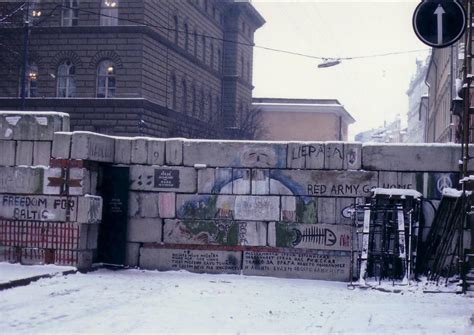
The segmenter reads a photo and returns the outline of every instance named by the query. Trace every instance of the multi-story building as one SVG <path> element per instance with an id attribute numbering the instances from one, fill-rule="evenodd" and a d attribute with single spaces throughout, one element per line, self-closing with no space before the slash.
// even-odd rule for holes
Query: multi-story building
<path id="1" fill-rule="evenodd" d="M 408 97 L 407 129 L 405 141 L 409 143 L 420 143 L 425 141 L 425 127 L 427 108 L 427 101 L 428 87 L 425 82 L 429 58 L 425 61 L 421 60 L 416 60 L 417 70 L 410 83 L 409 88 L 406 93 Z"/>
<path id="2" fill-rule="evenodd" d="M 457 43 L 452 46 L 440 49 L 433 49 L 428 66 L 426 78 L 426 83 L 428 87 L 428 93 L 427 110 L 425 122 L 425 142 L 459 142 L 459 135 L 456 131 L 457 127 L 458 119 L 453 113 L 452 102 L 457 97 L 456 86 L 456 78 L 459 78 L 462 64 L 461 57 L 464 55 L 459 50 L 460 43 Z"/>
<path id="3" fill-rule="evenodd" d="M 339 101 L 335 99 L 298 99 L 276 98 L 254 98 L 253 103 L 254 115 L 258 116 L 258 121 L 261 126 L 257 135 L 257 139 L 264 140 L 287 140 L 310 141 L 348 141 L 348 126 L 356 121 L 353 118 Z"/>
<path id="4" fill-rule="evenodd" d="M 54 110 L 71 114 L 71 125 L 74 130 L 87 130 L 124 135 L 178 136 L 193 137 L 245 137 L 246 130 L 239 127 L 250 110 L 252 95 L 253 40 L 255 30 L 264 24 L 264 20 L 249 2 L 228 0 L 74 0 L 54 1 L 35 0 L 0 2 L 0 109 Z"/>
<path id="5" fill-rule="evenodd" d="M 394 121 L 388 123 L 384 121 L 384 125 L 385 126 L 369 130 L 356 134 L 355 141 L 365 143 L 369 142 L 376 143 L 396 143 L 407 142 L 405 139 L 406 133 L 406 129 L 401 127 L 401 120 L 398 114 Z"/>

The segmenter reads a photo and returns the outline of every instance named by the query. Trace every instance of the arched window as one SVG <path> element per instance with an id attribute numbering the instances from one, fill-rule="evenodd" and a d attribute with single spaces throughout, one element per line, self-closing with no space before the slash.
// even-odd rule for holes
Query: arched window
<path id="1" fill-rule="evenodd" d="M 182 110 L 183 114 L 186 114 L 187 112 L 188 97 L 187 96 L 187 85 L 185 79 L 183 79 L 182 82 Z"/>
<path id="2" fill-rule="evenodd" d="M 210 67 L 213 68 L 214 68 L 214 46 L 211 42 L 210 49 Z"/>
<path id="3" fill-rule="evenodd" d="M 28 67 L 27 71 L 26 82 L 26 88 L 25 96 L 28 97 L 37 97 L 38 95 L 37 91 L 38 71 L 38 66 L 34 63 L 32 62 Z"/>
<path id="4" fill-rule="evenodd" d="M 184 47 L 187 52 L 189 48 L 189 35 L 188 24 L 186 23 L 185 22 L 184 26 L 185 42 Z"/>
<path id="5" fill-rule="evenodd" d="M 99 64 L 97 71 L 97 98 L 111 98 L 115 96 L 116 90 L 116 83 L 115 74 L 116 76 L 115 66 L 113 62 L 109 60 L 102 60 Z"/>
<path id="6" fill-rule="evenodd" d="M 69 60 L 65 60 L 65 61 L 61 63 L 58 67 L 57 72 L 57 97 L 74 97 L 76 94 L 75 71 L 75 67 L 73 63 Z"/>
<path id="7" fill-rule="evenodd" d="M 177 96 L 176 91 L 177 86 L 176 81 L 176 77 L 173 75 L 172 74 L 171 81 L 171 89 L 170 93 L 171 103 L 171 108 L 172 110 L 176 110 L 176 105 L 177 101 L 176 96 Z"/>
<path id="8" fill-rule="evenodd" d="M 78 16 L 79 0 L 63 0 L 62 4 L 63 4 L 62 10 L 61 13 L 61 25 L 64 26 L 76 26 L 78 23 Z"/>
<path id="9" fill-rule="evenodd" d="M 101 0 L 100 17 L 100 25 L 103 26 L 117 26 L 118 24 L 118 13 L 119 1 L 117 0 Z"/>
<path id="10" fill-rule="evenodd" d="M 178 17 L 176 16 L 174 16 L 174 40 L 176 45 L 180 44 L 179 43 L 179 26 Z"/>
<path id="11" fill-rule="evenodd" d="M 202 37 L 202 60 L 205 64 L 206 62 L 206 39 L 204 35 Z"/>
<path id="12" fill-rule="evenodd" d="M 198 43 L 198 35 L 196 29 L 194 32 L 194 57 L 198 58 L 197 57 Z"/>

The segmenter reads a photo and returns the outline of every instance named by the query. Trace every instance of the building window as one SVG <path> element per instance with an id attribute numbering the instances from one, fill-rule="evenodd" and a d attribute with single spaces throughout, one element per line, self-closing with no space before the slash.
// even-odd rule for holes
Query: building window
<path id="1" fill-rule="evenodd" d="M 205 36 L 202 36 L 202 60 L 205 64 L 206 62 L 206 41 Z"/>
<path id="2" fill-rule="evenodd" d="M 187 85 L 185 80 L 183 78 L 182 85 L 182 110 L 183 114 L 186 114 L 187 112 L 188 97 L 187 96 Z"/>
<path id="3" fill-rule="evenodd" d="M 178 17 L 176 16 L 174 16 L 174 40 L 176 45 L 180 44 L 179 43 L 179 24 Z"/>
<path id="4" fill-rule="evenodd" d="M 192 115 L 195 116 L 196 114 L 196 89 L 194 85 L 193 84 L 192 91 Z"/>
<path id="5" fill-rule="evenodd" d="M 171 108 L 172 110 L 176 110 L 176 101 L 177 103 L 176 94 L 176 77 L 173 75 L 171 78 L 171 90 L 170 94 L 171 100 Z"/>
<path id="6" fill-rule="evenodd" d="M 77 0 L 63 0 L 62 14 L 61 23 L 62 26 L 77 26 L 78 22 L 78 13 L 79 1 Z"/>
<path id="7" fill-rule="evenodd" d="M 100 15 L 100 25 L 103 26 L 117 26 L 118 24 L 118 7 L 119 5 L 118 0 L 102 0 L 101 4 Z"/>
<path id="8" fill-rule="evenodd" d="M 66 98 L 70 97 L 74 97 L 76 94 L 75 71 L 75 67 L 70 60 L 66 60 L 59 65 L 57 72 L 57 96 Z"/>
<path id="9" fill-rule="evenodd" d="M 189 32 L 188 25 L 186 22 L 184 25 L 184 48 L 187 52 L 189 49 Z"/>
<path id="10" fill-rule="evenodd" d="M 97 98 L 111 98 L 115 96 L 116 90 L 115 67 L 114 63 L 109 60 L 105 60 L 99 63 L 97 74 Z"/>
<path id="11" fill-rule="evenodd" d="M 27 75 L 26 78 L 25 97 L 37 97 L 38 95 L 37 91 L 38 71 L 38 67 L 35 63 L 31 63 L 28 67 Z"/>
<path id="12" fill-rule="evenodd" d="M 210 67 L 213 68 L 214 68 L 214 46 L 211 42 L 210 49 Z"/>
<path id="13" fill-rule="evenodd" d="M 200 95 L 199 110 L 199 117 L 202 119 L 204 115 L 205 103 L 204 91 L 201 89 Z"/>
<path id="14" fill-rule="evenodd" d="M 197 57 L 198 43 L 198 35 L 196 29 L 194 32 L 194 57 L 198 58 Z"/>

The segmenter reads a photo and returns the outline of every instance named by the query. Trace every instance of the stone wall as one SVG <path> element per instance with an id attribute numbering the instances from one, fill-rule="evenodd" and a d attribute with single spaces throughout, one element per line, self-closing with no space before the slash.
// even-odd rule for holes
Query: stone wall
<path id="1" fill-rule="evenodd" d="M 99 197 L 84 195 L 96 193 L 97 171 L 101 165 L 128 166 L 130 178 L 128 188 L 129 199 L 125 265 L 148 269 L 171 270 L 184 269 L 195 272 L 218 273 L 232 273 L 346 281 L 350 279 L 351 254 L 354 232 L 349 210 L 369 197 L 373 187 L 416 189 L 423 194 L 426 211 L 435 208 L 444 187 L 457 187 L 460 145 L 377 145 L 343 142 L 252 142 L 116 137 L 87 132 L 57 131 L 52 139 L 50 167 L 0 167 L 2 200 L 1 217 L 9 221 L 2 226 L 30 220 L 46 225 L 53 221 L 76 225 L 79 230 L 94 227 L 101 217 L 92 220 L 82 206 L 99 203 Z M 70 249 L 92 254 L 98 239 L 88 230 L 86 235 L 89 242 Z M 66 207 L 67 213 L 54 207 L 65 198 L 78 205 Z M 69 177 L 69 182 L 60 185 L 51 181 L 64 178 Z M 17 206 L 22 203 L 29 209 L 22 215 Z M 9 249 L 8 239 L 2 239 L 0 245 Z M 23 183 L 11 176 L 23 174 Z M 33 205 L 38 207 L 35 214 L 30 213 Z M 25 248 L 22 243 L 13 247 Z"/>

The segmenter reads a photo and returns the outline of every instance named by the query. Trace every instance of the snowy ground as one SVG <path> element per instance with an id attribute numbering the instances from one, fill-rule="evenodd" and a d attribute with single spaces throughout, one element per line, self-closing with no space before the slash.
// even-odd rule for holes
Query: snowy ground
<path id="1" fill-rule="evenodd" d="M 202 275 L 183 272 L 161 272 L 134 270 L 117 271 L 99 270 L 86 274 L 78 274 L 42 279 L 27 286 L 0 291 L 0 329 L 2 334 L 19 333 L 70 333 L 74 332 L 91 333 L 231 333 L 325 333 L 419 334 L 474 334 L 474 299 L 454 294 L 424 294 L 419 290 L 396 293 L 386 293 L 374 290 L 348 290 L 346 283 L 229 275 Z"/>

